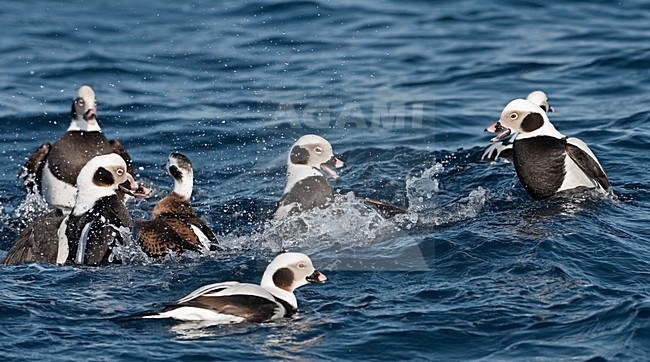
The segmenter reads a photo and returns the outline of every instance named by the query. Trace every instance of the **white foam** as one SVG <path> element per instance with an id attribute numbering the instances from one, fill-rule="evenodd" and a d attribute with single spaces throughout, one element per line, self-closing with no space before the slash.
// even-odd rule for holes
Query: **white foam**
<path id="1" fill-rule="evenodd" d="M 440 190 L 440 182 L 437 176 L 444 170 L 444 166 L 440 163 L 436 163 L 436 164 L 422 172 L 420 176 L 411 176 L 406 179 L 406 189 L 409 202 L 409 209 L 416 211 L 423 210 L 436 205 L 431 205 L 430 201 L 437 195 Z"/>
<path id="2" fill-rule="evenodd" d="M 275 252 L 283 250 L 291 250 L 300 246 L 310 245 L 324 247 L 339 243 L 357 246 L 370 245 L 378 240 L 387 238 L 390 231 L 395 229 L 395 225 L 392 221 L 384 219 L 379 213 L 356 198 L 352 192 L 345 195 L 335 195 L 334 203 L 325 209 L 316 209 L 287 217 L 279 220 L 271 220 L 265 225 L 263 230 L 244 236 L 226 237 L 222 239 L 220 245 L 227 248 L 263 249 Z"/>
<path id="3" fill-rule="evenodd" d="M 50 207 L 42 196 L 38 193 L 27 193 L 24 200 L 13 210 L 13 216 L 20 221 L 23 227 L 24 227 L 31 223 L 40 216 L 50 211 Z"/>
<path id="4" fill-rule="evenodd" d="M 124 264 L 149 264 L 153 262 L 153 259 L 149 258 L 142 250 L 139 244 L 134 238 L 130 229 L 126 227 L 115 227 L 115 232 L 120 234 L 122 238 L 121 243 L 117 237 L 116 242 L 113 246 L 109 258 L 109 262 L 113 262 L 119 259 Z"/>
<path id="5" fill-rule="evenodd" d="M 328 260 L 331 268 L 344 267 L 354 264 L 371 264 L 385 266 L 389 268 L 404 268 L 410 270 L 427 268 L 426 262 L 421 256 L 417 238 L 408 235 L 421 226 L 438 226 L 476 217 L 482 210 L 488 198 L 488 191 L 482 187 L 469 191 L 467 195 L 449 200 L 448 196 L 439 201 L 440 183 L 438 175 L 444 171 L 444 167 L 440 162 L 418 174 L 406 179 L 406 189 L 410 207 L 408 212 L 386 219 L 377 211 L 363 202 L 353 192 L 343 195 L 337 194 L 332 205 L 325 209 L 316 209 L 279 220 L 272 220 L 266 223 L 261 230 L 243 236 L 228 235 L 220 240 L 220 246 L 230 250 L 248 250 L 278 252 L 283 251 L 299 251 Z M 406 259 L 416 260 L 408 266 L 399 265 Z M 358 256 L 360 260 L 351 260 Z"/>

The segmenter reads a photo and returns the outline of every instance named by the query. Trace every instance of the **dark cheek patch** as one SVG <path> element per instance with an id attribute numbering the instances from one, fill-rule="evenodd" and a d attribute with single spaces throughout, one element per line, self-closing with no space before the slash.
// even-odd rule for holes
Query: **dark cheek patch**
<path id="1" fill-rule="evenodd" d="M 180 182 L 183 180 L 183 175 L 182 173 L 177 166 L 174 165 L 169 168 L 170 172 L 173 178 Z"/>
<path id="2" fill-rule="evenodd" d="M 523 120 L 521 124 L 521 129 L 525 132 L 533 132 L 543 126 L 544 120 L 542 115 L 538 113 L 529 113 Z"/>
<path id="3" fill-rule="evenodd" d="M 294 273 L 290 269 L 286 268 L 281 268 L 276 271 L 273 275 L 273 281 L 276 286 L 287 291 L 291 291 L 291 287 L 294 281 Z"/>
<path id="4" fill-rule="evenodd" d="M 114 185 L 115 181 L 114 177 L 111 172 L 102 167 L 99 167 L 97 171 L 95 173 L 93 177 L 93 183 L 101 187 Z"/>
<path id="5" fill-rule="evenodd" d="M 77 115 L 76 109 L 75 106 L 75 102 L 77 101 L 73 101 L 72 103 L 71 116 L 72 119 L 76 119 Z"/>
<path id="6" fill-rule="evenodd" d="M 309 154 L 308 150 L 300 146 L 294 146 L 292 150 L 291 151 L 290 157 L 291 163 L 296 164 L 307 164 L 309 160 Z"/>

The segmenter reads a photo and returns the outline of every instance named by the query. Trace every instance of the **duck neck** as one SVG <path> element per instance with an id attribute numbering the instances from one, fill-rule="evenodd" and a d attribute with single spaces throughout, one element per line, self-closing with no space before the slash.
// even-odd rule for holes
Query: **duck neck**
<path id="1" fill-rule="evenodd" d="M 79 216 L 87 212 L 93 208 L 98 200 L 104 197 L 117 195 L 113 189 L 106 187 L 87 187 L 89 188 L 78 187 L 77 194 L 75 200 L 75 205 L 71 212 L 75 216 Z"/>
<path id="2" fill-rule="evenodd" d="M 173 192 L 179 195 L 183 200 L 189 201 L 191 197 L 193 190 L 193 173 L 189 173 L 183 175 L 182 181 L 175 180 Z"/>
<path id="3" fill-rule="evenodd" d="M 267 275 L 266 272 L 260 284 L 260 286 L 266 290 L 275 297 L 284 300 L 294 308 L 297 309 L 297 300 L 294 294 L 286 290 L 280 288 L 276 286 L 272 279 L 272 275 Z"/>
<path id="4" fill-rule="evenodd" d="M 87 122 L 81 118 L 80 120 L 72 118 L 69 126 L 67 131 L 74 131 L 97 132 L 102 132 L 98 122 L 96 120 L 91 122 Z"/>
<path id="5" fill-rule="evenodd" d="M 551 122 L 547 120 L 541 127 L 531 132 L 519 132 L 517 135 L 516 140 L 520 140 L 523 139 L 536 137 L 541 136 L 548 136 L 556 138 L 564 138 L 565 136 L 557 130 Z"/>
<path id="6" fill-rule="evenodd" d="M 314 167 L 306 165 L 298 165 L 289 163 L 287 170 L 287 181 L 285 187 L 284 192 L 290 191 L 297 182 L 306 178 L 316 176 L 324 177 L 322 173 Z"/>

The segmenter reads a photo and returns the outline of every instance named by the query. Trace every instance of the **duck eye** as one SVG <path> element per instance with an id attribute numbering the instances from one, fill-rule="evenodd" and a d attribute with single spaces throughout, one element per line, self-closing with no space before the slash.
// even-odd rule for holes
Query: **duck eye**
<path id="1" fill-rule="evenodd" d="M 124 174 L 124 170 L 120 168 L 116 170 L 116 172 L 118 176 L 122 176 Z"/>
<path id="2" fill-rule="evenodd" d="M 76 101 L 77 105 L 80 105 L 78 106 L 83 107 L 85 103 L 83 99 L 82 98 L 78 98 Z"/>
<path id="3" fill-rule="evenodd" d="M 306 267 L 306 263 L 302 262 L 301 262 L 296 266 L 300 269 L 304 269 Z"/>
<path id="4" fill-rule="evenodd" d="M 322 148 L 317 146 L 317 147 L 314 148 L 314 150 L 317 154 L 321 154 L 323 152 Z"/>
<path id="5" fill-rule="evenodd" d="M 519 116 L 518 115 L 517 113 L 511 113 L 510 115 L 510 119 L 514 120 L 515 119 Z"/>

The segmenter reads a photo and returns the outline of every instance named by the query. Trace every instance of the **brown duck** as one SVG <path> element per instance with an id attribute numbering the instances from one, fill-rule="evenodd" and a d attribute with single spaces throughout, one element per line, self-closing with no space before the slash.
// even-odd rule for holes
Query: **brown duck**
<path id="1" fill-rule="evenodd" d="M 189 158 L 179 153 L 171 153 L 165 168 L 174 179 L 174 190 L 168 195 L 158 202 L 152 213 L 152 220 L 141 220 L 136 223 L 140 245 L 143 251 L 151 257 L 164 257 L 171 251 L 178 253 L 190 250 L 205 254 L 210 250 L 211 245 L 216 245 L 218 241 L 215 235 L 207 225 L 199 218 L 191 207 L 190 200 L 193 188 L 193 168 Z"/>

